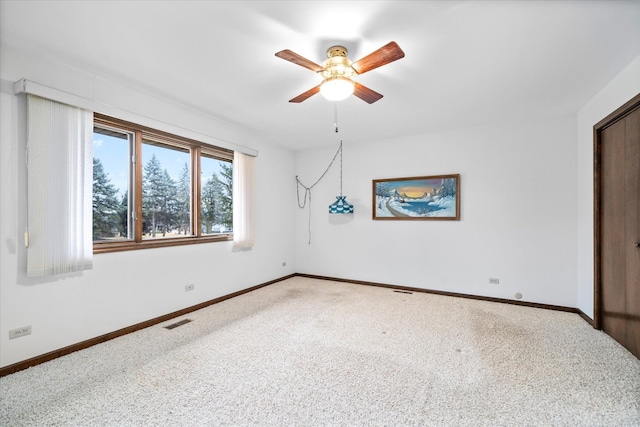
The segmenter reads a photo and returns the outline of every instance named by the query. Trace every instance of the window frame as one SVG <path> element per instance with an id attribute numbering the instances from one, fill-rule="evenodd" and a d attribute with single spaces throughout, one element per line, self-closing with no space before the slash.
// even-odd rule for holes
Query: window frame
<path id="1" fill-rule="evenodd" d="M 130 209 L 133 217 L 129 219 L 133 227 L 133 238 L 119 241 L 93 241 L 93 254 L 196 244 L 226 241 L 233 241 L 233 232 L 214 234 L 203 234 L 201 227 L 201 167 L 200 160 L 203 153 L 210 157 L 229 162 L 233 165 L 234 154 L 232 150 L 221 148 L 195 140 L 133 123 L 98 113 L 94 113 L 94 127 L 104 127 L 132 133 L 133 137 L 132 157 L 129 161 L 130 169 L 133 173 L 129 185 L 133 187 L 128 190 L 134 194 L 130 199 L 133 205 Z M 158 239 L 143 239 L 142 185 L 143 179 L 143 162 L 137 160 L 141 158 L 143 141 L 152 141 L 166 146 L 189 150 L 191 162 L 191 225 L 192 235 L 180 237 L 166 237 Z"/>

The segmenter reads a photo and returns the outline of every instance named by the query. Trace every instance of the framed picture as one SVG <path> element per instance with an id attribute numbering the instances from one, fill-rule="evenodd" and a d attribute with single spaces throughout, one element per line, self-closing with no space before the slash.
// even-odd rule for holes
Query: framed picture
<path id="1" fill-rule="evenodd" d="M 373 189 L 372 193 L 373 205 L 373 220 L 460 220 L 460 174 L 444 175 L 385 179 L 373 180 Z"/>

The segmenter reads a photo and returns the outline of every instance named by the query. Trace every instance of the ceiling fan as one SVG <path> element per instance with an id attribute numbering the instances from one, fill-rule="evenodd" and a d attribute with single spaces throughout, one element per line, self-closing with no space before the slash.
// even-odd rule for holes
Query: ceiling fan
<path id="1" fill-rule="evenodd" d="M 299 103 L 320 92 L 329 100 L 336 101 L 344 99 L 352 94 L 370 104 L 374 103 L 384 96 L 353 80 L 354 77 L 402 58 L 406 55 L 395 41 L 393 41 L 355 62 L 351 62 L 348 57 L 348 50 L 342 46 L 332 46 L 327 51 L 327 59 L 320 65 L 313 62 L 288 49 L 280 51 L 274 54 L 278 57 L 311 70 L 322 76 L 323 80 L 320 84 L 293 98 L 288 102 Z"/>

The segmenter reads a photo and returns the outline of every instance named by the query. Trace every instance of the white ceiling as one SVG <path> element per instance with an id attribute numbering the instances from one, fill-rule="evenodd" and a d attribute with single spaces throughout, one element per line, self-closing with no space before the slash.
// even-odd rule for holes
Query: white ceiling
<path id="1" fill-rule="evenodd" d="M 0 43 L 4 46 L 51 58 L 107 78 L 153 92 L 198 111 L 225 118 L 274 143 L 297 150 L 334 144 L 337 137 L 333 130 L 334 104 L 317 95 L 298 105 L 287 101 L 319 83 L 314 72 L 275 57 L 276 52 L 286 48 L 320 64 L 329 45 L 344 44 L 354 61 L 393 40 L 405 51 L 405 58 L 359 76 L 358 81 L 385 96 L 371 106 L 354 96 L 338 104 L 339 138 L 347 142 L 363 142 L 448 129 L 545 118 L 575 113 L 640 53 L 640 1 L 274 1 L 0 1 Z"/>

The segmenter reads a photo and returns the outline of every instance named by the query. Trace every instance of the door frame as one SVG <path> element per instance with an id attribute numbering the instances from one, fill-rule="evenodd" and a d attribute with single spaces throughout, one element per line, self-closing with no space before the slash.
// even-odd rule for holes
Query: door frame
<path id="1" fill-rule="evenodd" d="M 593 128 L 593 132 L 594 174 L 594 312 L 593 327 L 597 329 L 602 329 L 602 290 L 601 263 L 602 227 L 601 222 L 602 184 L 601 145 L 602 147 L 601 135 L 603 130 L 625 117 L 633 110 L 640 105 L 640 93 L 600 121 Z"/>

